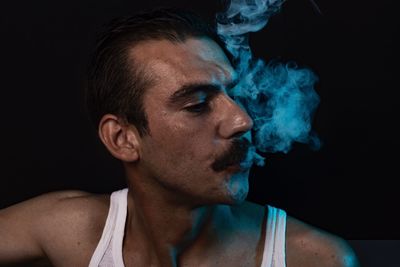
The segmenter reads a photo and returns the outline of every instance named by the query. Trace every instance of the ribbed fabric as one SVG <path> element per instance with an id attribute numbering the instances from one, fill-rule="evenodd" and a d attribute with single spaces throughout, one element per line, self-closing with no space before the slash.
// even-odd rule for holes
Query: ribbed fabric
<path id="1" fill-rule="evenodd" d="M 268 214 L 266 228 L 266 234 L 264 247 L 263 258 L 262 262 L 261 267 L 286 267 L 285 245 L 286 235 L 286 212 L 271 206 L 268 206 Z"/>
<path id="2" fill-rule="evenodd" d="M 99 243 L 93 255 L 89 264 L 89 267 L 124 267 L 122 249 L 127 209 L 127 197 L 128 189 L 124 189 L 112 193 L 110 199 L 110 207 L 105 226 Z"/>
<path id="3" fill-rule="evenodd" d="M 104 229 L 101 238 L 88 266 L 90 267 L 124 267 L 122 251 L 125 224 L 127 212 L 127 197 L 128 189 L 124 189 L 112 193 L 111 195 L 109 211 Z M 266 234 L 262 262 L 261 267 L 286 267 L 285 258 L 285 245 L 286 223 L 286 213 L 282 210 L 267 205 L 268 209 L 268 214 L 266 226 Z"/>

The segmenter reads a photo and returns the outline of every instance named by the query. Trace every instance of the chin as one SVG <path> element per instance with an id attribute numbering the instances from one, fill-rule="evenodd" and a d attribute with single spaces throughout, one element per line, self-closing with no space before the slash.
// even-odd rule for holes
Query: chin
<path id="1" fill-rule="evenodd" d="M 238 174 L 234 174 L 228 182 L 227 186 L 228 194 L 231 200 L 230 201 L 232 205 L 238 205 L 243 203 L 247 197 L 249 190 L 248 173 L 236 173 Z"/>

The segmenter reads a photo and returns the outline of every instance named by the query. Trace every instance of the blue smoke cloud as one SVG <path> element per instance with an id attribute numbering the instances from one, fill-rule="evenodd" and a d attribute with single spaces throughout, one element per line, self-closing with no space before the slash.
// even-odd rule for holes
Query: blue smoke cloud
<path id="1" fill-rule="evenodd" d="M 319 103 L 319 98 L 313 88 L 317 80 L 316 75 L 310 70 L 306 68 L 299 68 L 295 63 L 265 62 L 261 59 L 254 59 L 249 45 L 249 33 L 258 31 L 266 25 L 270 17 L 280 9 L 284 1 L 280 0 L 231 0 L 229 5 L 225 12 L 217 14 L 217 29 L 219 35 L 225 43 L 228 50 L 232 55 L 239 82 L 230 93 L 233 98 L 244 107 L 254 121 L 254 142 L 257 149 L 262 152 L 282 152 L 287 153 L 291 148 L 293 142 L 307 143 L 318 149 L 321 142 L 311 130 L 311 125 L 313 114 Z M 264 160 L 253 148 L 251 160 L 258 165 L 263 165 Z"/>

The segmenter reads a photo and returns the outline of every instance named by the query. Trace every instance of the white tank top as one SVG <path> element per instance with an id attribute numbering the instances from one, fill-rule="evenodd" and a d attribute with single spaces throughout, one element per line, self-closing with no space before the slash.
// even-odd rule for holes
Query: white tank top
<path id="1" fill-rule="evenodd" d="M 89 264 L 89 267 L 124 267 L 122 251 L 123 241 L 127 211 L 127 195 L 128 189 L 124 189 L 112 193 L 111 195 L 109 212 L 101 238 L 93 255 Z M 286 222 L 286 212 L 268 205 L 268 214 L 266 226 L 266 236 L 261 267 L 286 267 L 285 258 L 285 244 Z"/>

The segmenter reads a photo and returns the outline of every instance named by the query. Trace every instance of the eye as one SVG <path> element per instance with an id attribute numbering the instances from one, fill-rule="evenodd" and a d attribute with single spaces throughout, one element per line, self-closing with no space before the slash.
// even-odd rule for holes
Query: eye
<path id="1" fill-rule="evenodd" d="M 197 104 L 189 106 L 188 106 L 184 108 L 185 110 L 191 113 L 199 113 L 197 114 L 203 113 L 208 111 L 210 107 L 208 102 L 202 102 Z"/>

